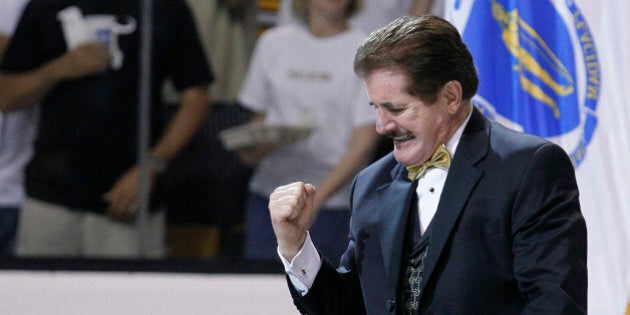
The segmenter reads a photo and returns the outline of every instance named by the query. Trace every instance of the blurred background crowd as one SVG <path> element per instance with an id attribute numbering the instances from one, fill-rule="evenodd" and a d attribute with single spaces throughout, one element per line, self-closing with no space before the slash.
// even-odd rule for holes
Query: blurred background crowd
<path id="1" fill-rule="evenodd" d="M 80 0 L 0 0 L 0 238 L 3 257 L 141 258 L 221 258 L 276 259 L 275 243 L 266 212 L 267 195 L 277 186 L 295 180 L 311 181 L 319 186 L 318 217 L 312 233 L 328 256 L 338 257 L 346 245 L 348 214 L 348 184 L 359 169 L 390 150 L 390 144 L 373 131 L 374 115 L 369 106 L 361 81 L 353 75 L 352 64 L 354 52 L 368 33 L 401 15 L 442 14 L 442 0 L 153 0 L 151 52 L 144 54 L 142 45 L 142 2 L 136 1 Z M 226 150 L 217 134 L 226 128 L 259 121 L 284 125 L 307 124 L 315 127 L 308 139 L 287 145 L 265 143 L 235 151 Z M 146 160 L 142 160 L 142 84 L 149 83 L 148 142 Z M 148 212 L 142 227 L 138 223 L 143 191 L 149 191 Z M 139 82 L 146 73 L 141 61 L 150 56 L 148 81 Z"/>

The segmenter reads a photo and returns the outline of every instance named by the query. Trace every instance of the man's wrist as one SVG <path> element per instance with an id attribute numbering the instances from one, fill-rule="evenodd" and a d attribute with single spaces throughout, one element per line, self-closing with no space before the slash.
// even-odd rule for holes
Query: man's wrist
<path id="1" fill-rule="evenodd" d="M 290 279 L 291 282 L 296 290 L 303 296 L 310 290 L 320 269 L 322 264 L 322 260 L 308 233 L 306 239 L 302 247 L 292 260 L 289 261 L 277 250 L 285 270 Z"/>
<path id="2" fill-rule="evenodd" d="M 306 232 L 301 238 L 298 242 L 286 242 L 278 241 L 278 250 L 281 255 L 286 259 L 290 261 L 297 255 L 302 248 L 308 236 L 308 232 Z"/>

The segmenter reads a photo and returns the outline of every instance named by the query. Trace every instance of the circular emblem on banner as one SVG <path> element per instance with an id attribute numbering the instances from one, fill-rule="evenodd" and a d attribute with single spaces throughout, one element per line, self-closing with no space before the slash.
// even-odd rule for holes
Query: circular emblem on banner
<path id="1" fill-rule="evenodd" d="M 527 1 L 485 0 L 468 2 L 455 1 L 455 24 L 462 32 L 462 36 L 473 55 L 480 79 L 478 94 L 473 98 L 473 102 L 488 118 L 514 129 L 544 137 L 562 146 L 568 153 L 576 167 L 582 161 L 597 125 L 596 111 L 601 85 L 601 72 L 594 38 L 582 13 L 572 0 Z M 467 12 L 461 15 L 458 10 Z"/>

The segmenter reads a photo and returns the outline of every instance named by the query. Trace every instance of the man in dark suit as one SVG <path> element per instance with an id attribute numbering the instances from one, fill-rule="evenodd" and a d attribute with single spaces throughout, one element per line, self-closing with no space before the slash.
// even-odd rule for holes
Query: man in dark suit
<path id="1" fill-rule="evenodd" d="M 355 60 L 355 71 L 364 79 L 371 104 L 377 111 L 376 131 L 393 139 L 394 151 L 365 169 L 353 181 L 351 197 L 352 215 L 348 247 L 337 269 L 317 253 L 307 231 L 314 217 L 313 201 L 315 186 L 299 182 L 277 188 L 270 197 L 270 213 L 278 243 L 278 252 L 285 265 L 294 302 L 303 314 L 586 314 L 587 284 L 586 255 L 586 226 L 580 211 L 579 194 L 571 161 L 559 146 L 540 138 L 513 131 L 488 121 L 471 103 L 478 82 L 472 58 L 455 28 L 445 20 L 432 16 L 418 18 L 401 18 L 372 34 L 358 50 Z"/>

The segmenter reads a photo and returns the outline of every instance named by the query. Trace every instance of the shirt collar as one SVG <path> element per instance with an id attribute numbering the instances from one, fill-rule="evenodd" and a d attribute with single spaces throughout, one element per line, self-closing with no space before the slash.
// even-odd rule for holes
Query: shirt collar
<path id="1" fill-rule="evenodd" d="M 467 117 L 464 122 L 460 125 L 456 131 L 446 144 L 447 149 L 451 155 L 452 156 L 454 156 L 456 150 L 464 130 L 471 116 L 473 111 L 471 107 Z"/>

